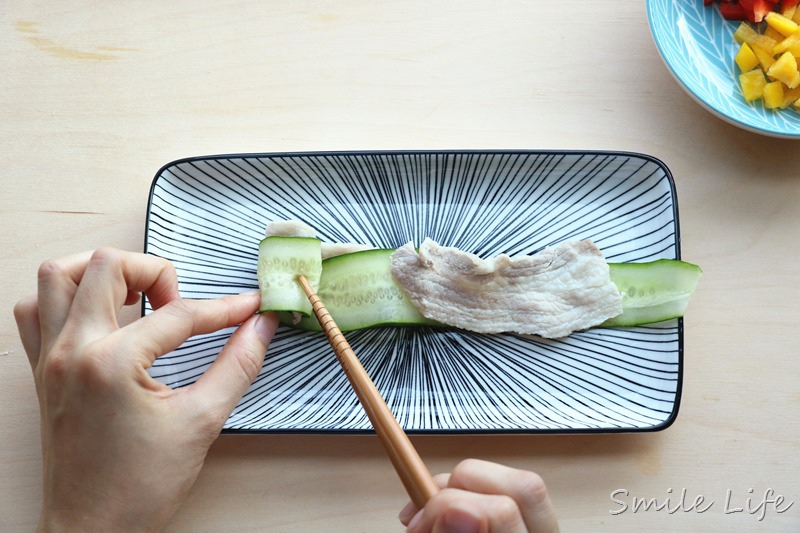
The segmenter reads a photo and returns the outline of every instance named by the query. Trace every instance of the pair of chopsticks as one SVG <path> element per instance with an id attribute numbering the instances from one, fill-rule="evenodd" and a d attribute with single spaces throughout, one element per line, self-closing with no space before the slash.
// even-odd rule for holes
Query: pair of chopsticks
<path id="1" fill-rule="evenodd" d="M 306 278 L 301 274 L 297 279 L 312 305 L 313 311 L 324 331 L 349 381 L 373 426 L 408 494 L 416 506 L 421 509 L 425 504 L 439 489 L 410 440 L 401 427 L 328 311 Z"/>

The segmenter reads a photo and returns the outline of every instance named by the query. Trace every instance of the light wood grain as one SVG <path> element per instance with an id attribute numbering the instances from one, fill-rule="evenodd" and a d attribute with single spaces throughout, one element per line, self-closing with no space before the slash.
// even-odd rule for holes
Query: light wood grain
<path id="1" fill-rule="evenodd" d="M 2 293 L 5 303 L 0 319 L 0 531 L 32 531 L 40 506 L 38 412 L 30 372 L 10 315 L 14 302 L 35 288 L 35 271 L 41 260 L 107 244 L 141 251 L 149 183 L 161 165 L 183 156 L 235 152 L 347 149 L 504 148 L 608 149 L 646 152 L 666 162 L 676 179 L 684 257 L 702 266 L 705 272 L 686 319 L 684 386 L 680 413 L 674 426 L 655 434 L 580 436 L 495 436 L 415 437 L 411 439 L 433 472 L 449 471 L 461 458 L 473 456 L 537 470 L 549 485 L 565 531 L 800 531 L 800 406 L 798 328 L 800 321 L 800 143 L 751 135 L 708 114 L 680 89 L 661 62 L 648 30 L 643 2 L 600 0 L 592 2 L 305 2 L 170 2 L 104 3 L 79 0 L 72 2 L 6 2 L 0 12 L 0 132 Z M 316 435 L 225 436 L 213 446 L 197 485 L 172 522 L 169 531 L 401 531 L 396 515 L 408 499 L 375 437 Z M 609 512 L 618 508 L 609 495 L 626 488 L 631 496 L 663 498 L 682 489 L 716 502 L 707 512 Z M 782 515 L 771 511 L 760 523 L 754 514 L 723 512 L 728 489 L 740 508 L 748 495 L 758 500 L 768 487 L 798 503 Z"/>

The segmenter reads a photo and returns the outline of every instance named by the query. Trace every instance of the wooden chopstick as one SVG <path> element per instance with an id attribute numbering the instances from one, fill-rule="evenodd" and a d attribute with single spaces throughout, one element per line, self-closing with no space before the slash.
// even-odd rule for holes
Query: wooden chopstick
<path id="1" fill-rule="evenodd" d="M 297 279 L 312 304 L 313 311 L 321 325 L 352 387 L 356 393 L 376 433 L 383 445 L 410 498 L 420 510 L 439 489 L 437 485 L 411 442 L 403 430 L 324 305 L 306 278 L 301 274 Z"/>

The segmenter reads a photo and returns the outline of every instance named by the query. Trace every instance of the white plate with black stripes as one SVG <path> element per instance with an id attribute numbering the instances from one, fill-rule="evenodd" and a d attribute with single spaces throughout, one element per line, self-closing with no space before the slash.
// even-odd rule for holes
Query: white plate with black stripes
<path id="1" fill-rule="evenodd" d="M 175 161 L 161 168 L 152 183 L 145 239 L 145 252 L 169 259 L 176 266 L 183 297 L 208 298 L 255 289 L 258 245 L 269 220 L 300 219 L 315 227 L 323 241 L 368 243 L 380 247 L 397 247 L 409 241 L 420 243 L 425 237 L 484 256 L 532 254 L 549 245 L 573 239 L 592 239 L 610 262 L 637 262 L 680 257 L 677 205 L 673 179 L 663 163 L 647 155 L 621 152 L 535 151 L 400 151 L 245 154 L 197 157 Z M 678 414 L 683 368 L 683 320 L 673 320 L 644 327 L 588 330 L 557 341 L 522 335 L 485 335 L 423 327 L 381 328 L 348 333 L 347 338 L 404 429 L 412 433 L 517 432 L 529 433 L 651 431 L 668 427 Z M 267 354 L 261 371 L 224 426 L 228 432 L 364 432 L 372 429 L 323 335 L 280 328 Z M 231 333 L 231 329 L 193 338 L 156 361 L 150 371 L 153 377 L 175 389 L 192 384 L 214 359 Z M 142 312 L 152 311 L 146 300 Z"/>

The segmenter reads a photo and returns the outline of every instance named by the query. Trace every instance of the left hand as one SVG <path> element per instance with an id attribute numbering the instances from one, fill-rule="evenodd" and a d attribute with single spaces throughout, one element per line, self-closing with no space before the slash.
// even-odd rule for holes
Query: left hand
<path id="1" fill-rule="evenodd" d="M 32 368 L 40 406 L 44 480 L 44 502 L 39 526 L 41 530 L 119 531 L 161 529 L 187 495 L 200 470 L 208 450 L 220 432 L 223 424 L 262 366 L 264 354 L 278 324 L 275 314 L 253 315 L 260 301 L 257 292 L 203 301 L 180 299 L 175 270 L 170 263 L 157 257 L 111 249 L 104 249 L 44 263 L 38 271 L 38 294 L 20 301 L 14 309 L 20 335 Z M 150 377 L 147 371 L 156 358 L 178 347 L 192 335 L 207 333 L 242 323 L 212 365 L 196 383 L 176 391 Z M 123 305 L 135 303 L 144 291 L 153 303 L 154 312 L 121 328 L 117 316 Z"/>

